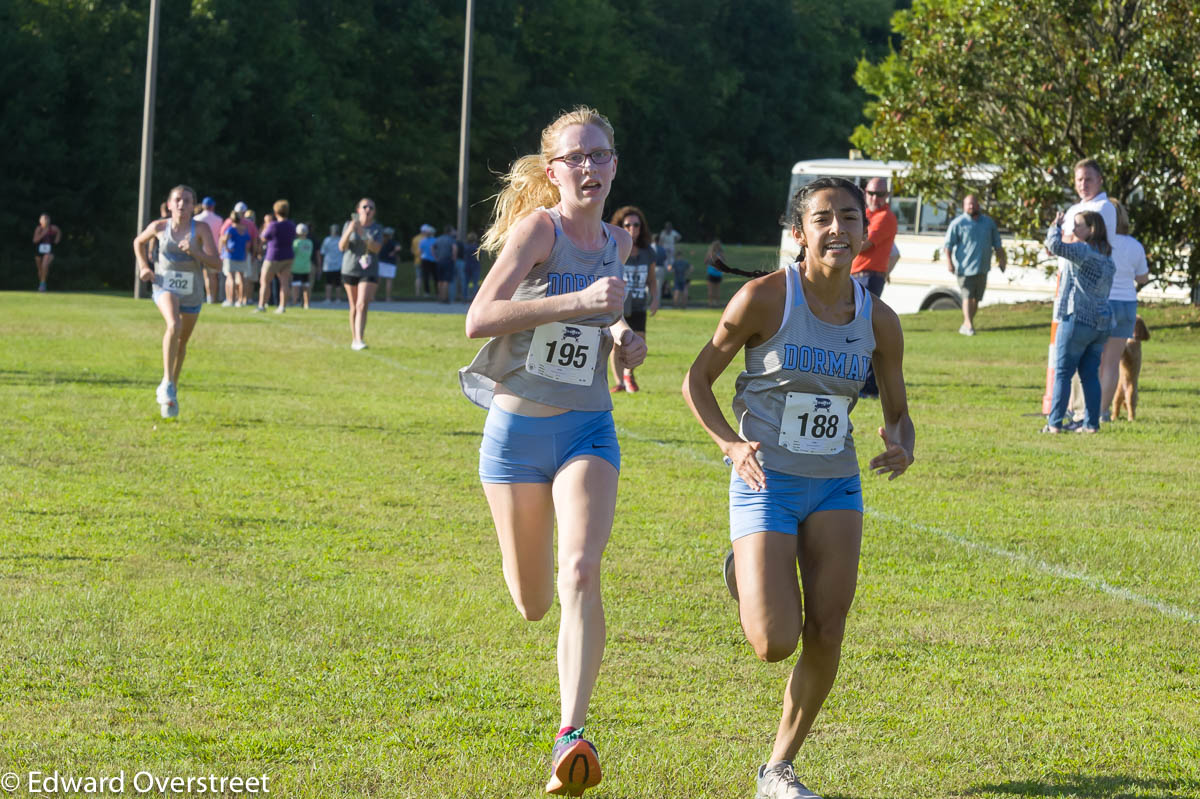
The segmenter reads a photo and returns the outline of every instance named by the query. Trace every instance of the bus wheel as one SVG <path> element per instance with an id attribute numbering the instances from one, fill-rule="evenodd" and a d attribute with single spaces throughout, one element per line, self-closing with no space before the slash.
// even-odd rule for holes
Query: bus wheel
<path id="1" fill-rule="evenodd" d="M 960 303 L 953 298 L 945 295 L 940 295 L 934 299 L 926 306 L 926 310 L 957 310 L 961 309 Z"/>

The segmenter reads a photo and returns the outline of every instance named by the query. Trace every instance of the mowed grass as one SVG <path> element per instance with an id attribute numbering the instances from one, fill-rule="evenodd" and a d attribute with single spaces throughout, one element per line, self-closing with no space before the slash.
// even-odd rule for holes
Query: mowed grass
<path id="1" fill-rule="evenodd" d="M 203 312 L 181 382 L 179 421 L 161 421 L 152 395 L 160 375 L 161 320 L 149 302 L 83 295 L 0 294 L 0 772 L 268 776 L 272 795 L 292 797 L 539 797 L 558 711 L 554 650 L 558 608 L 536 625 L 522 621 L 507 596 L 490 519 L 475 471 L 484 413 L 461 398 L 455 371 L 476 352 L 457 315 L 371 314 L 366 352 L 351 353 L 345 312 L 293 310 L 283 317 L 210 307 Z M 1197 475 L 1200 319 L 1194 308 L 1143 308 L 1155 338 L 1146 344 L 1139 421 L 1114 423 L 1098 436 L 1039 436 L 1049 315 L 1047 306 L 982 309 L 976 338 L 958 337 L 954 311 L 905 317 L 906 373 L 918 444 L 916 464 L 896 482 L 867 477 L 863 559 L 838 681 L 797 764 L 803 780 L 826 797 L 1127 797 L 1171 799 L 1200 796 L 1200 519 Z M 639 373 L 642 393 L 615 398 L 624 459 L 617 516 L 603 571 L 609 642 L 588 725 L 606 769 L 598 798 L 752 797 L 752 774 L 769 750 L 791 661 L 764 665 L 748 649 L 718 572 L 727 543 L 727 470 L 678 395 L 683 373 L 716 324 L 716 310 L 662 311 L 649 322 L 651 356 Z M 878 452 L 879 406 L 865 401 L 855 411 L 861 462 Z M 717 385 L 727 407 L 733 371 Z"/>

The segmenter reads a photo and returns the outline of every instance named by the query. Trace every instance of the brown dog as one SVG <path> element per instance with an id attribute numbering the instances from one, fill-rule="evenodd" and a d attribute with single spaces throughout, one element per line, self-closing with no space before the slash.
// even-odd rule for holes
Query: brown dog
<path id="1" fill-rule="evenodd" d="M 1127 339 L 1120 363 L 1119 381 L 1113 399 L 1111 418 L 1115 420 L 1118 416 L 1122 405 L 1126 406 L 1127 417 L 1130 422 L 1135 420 L 1138 397 L 1138 383 L 1142 362 L 1142 341 L 1150 340 L 1150 333 L 1142 318 L 1138 315 L 1135 322 L 1134 338 Z"/>

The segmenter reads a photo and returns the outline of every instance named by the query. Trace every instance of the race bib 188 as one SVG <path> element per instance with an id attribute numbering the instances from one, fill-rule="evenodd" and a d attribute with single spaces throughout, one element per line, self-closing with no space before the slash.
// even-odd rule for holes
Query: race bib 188
<path id="1" fill-rule="evenodd" d="M 594 378 L 600 346 L 601 329 L 594 327 L 553 322 L 538 326 L 535 330 L 528 354 L 525 367 L 527 372 L 558 382 L 579 385 L 591 385 Z"/>
<path id="2" fill-rule="evenodd" d="M 849 423 L 848 414 L 850 398 L 836 395 L 819 395 L 797 392 L 788 392 L 780 428 L 779 445 L 795 453 L 825 455 L 835 454 L 843 450 Z"/>
<path id="3" fill-rule="evenodd" d="M 171 293 L 183 296 L 192 293 L 194 273 L 169 270 L 162 275 L 162 285 L 163 289 Z"/>

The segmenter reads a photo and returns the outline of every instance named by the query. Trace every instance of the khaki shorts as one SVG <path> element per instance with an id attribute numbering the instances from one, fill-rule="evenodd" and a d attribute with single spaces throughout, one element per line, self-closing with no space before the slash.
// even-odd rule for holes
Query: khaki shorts
<path id="1" fill-rule="evenodd" d="M 235 273 L 241 274 L 245 276 L 249 274 L 251 268 L 249 260 L 240 260 L 222 259 L 222 271 L 227 277 L 231 276 Z"/>
<path id="2" fill-rule="evenodd" d="M 285 271 L 289 271 L 294 259 L 288 259 L 286 260 L 264 260 L 262 265 L 268 278 L 278 275 Z"/>
<path id="3" fill-rule="evenodd" d="M 972 275 L 958 275 L 957 280 L 964 299 L 973 299 L 978 301 L 982 299 L 986 290 L 987 274 L 983 273 Z"/>

